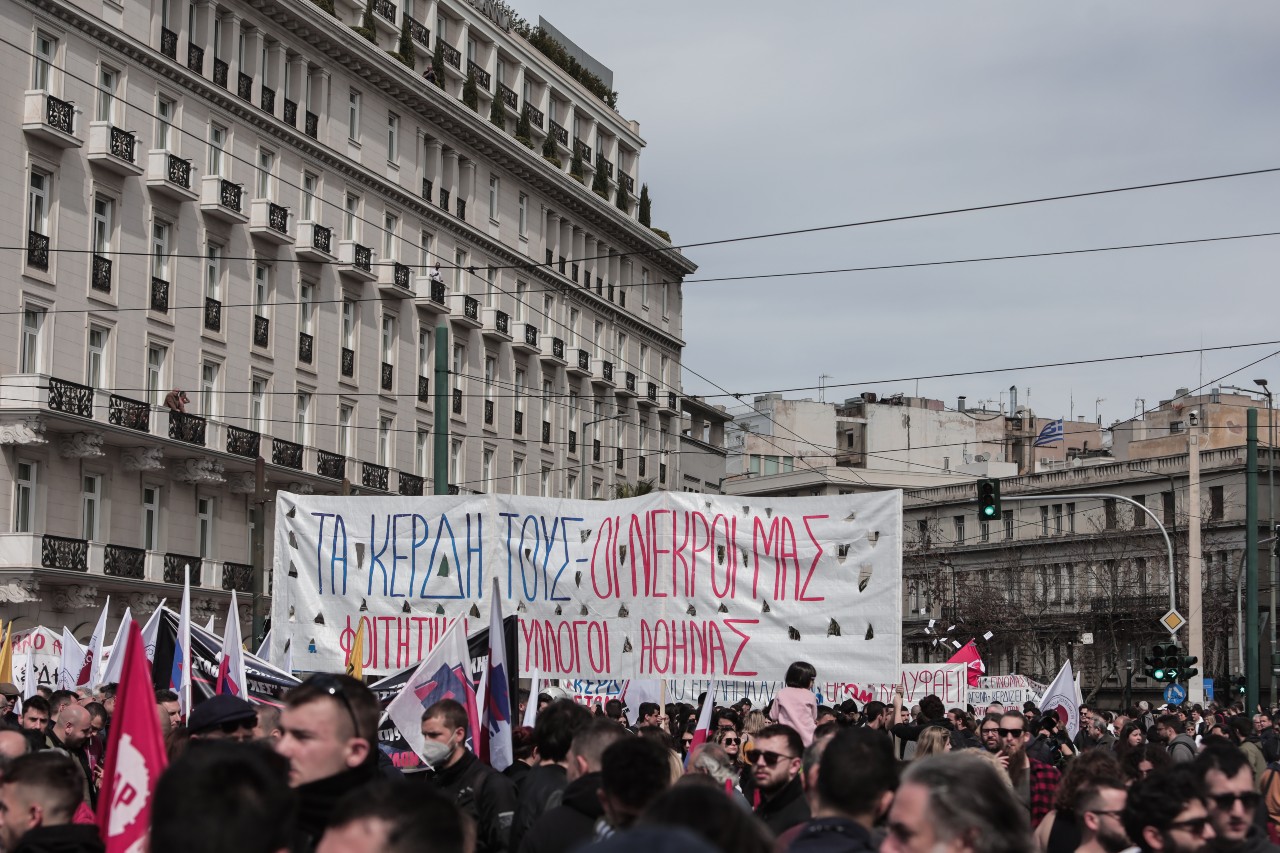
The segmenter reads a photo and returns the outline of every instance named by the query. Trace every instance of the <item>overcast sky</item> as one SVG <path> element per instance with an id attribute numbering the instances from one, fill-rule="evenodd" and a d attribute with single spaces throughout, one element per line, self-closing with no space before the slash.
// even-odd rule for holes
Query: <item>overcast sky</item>
<path id="1" fill-rule="evenodd" d="M 622 115 L 638 121 L 647 144 L 640 172 L 654 199 L 653 224 L 669 231 L 677 244 L 1280 166 L 1280 2 L 1122 2 L 802 2 L 515 0 L 517 11 L 535 22 L 539 13 L 613 70 Z M 826 373 L 829 401 L 866 391 L 915 393 L 915 376 L 1280 339 L 1280 237 L 1077 256 L 698 285 L 699 278 L 947 260 L 1280 231 L 1280 173 L 688 250 L 700 269 L 684 286 L 685 392 L 712 395 L 816 386 Z M 919 380 L 921 396 L 996 400 L 1014 384 L 1040 416 L 1101 414 L 1104 423 L 1133 416 L 1140 397 L 1148 404 L 1244 367 L 1225 382 L 1248 386 L 1265 376 L 1280 388 L 1280 355 L 1244 368 L 1280 349 L 1277 345 L 1087 366 Z"/>

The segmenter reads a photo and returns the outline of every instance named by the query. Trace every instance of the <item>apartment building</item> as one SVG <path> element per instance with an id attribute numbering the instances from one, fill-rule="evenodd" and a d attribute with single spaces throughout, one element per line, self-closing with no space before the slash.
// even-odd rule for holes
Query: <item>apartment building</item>
<path id="1" fill-rule="evenodd" d="M 13 119 L 0 132 L 13 166 L 0 184 L 11 261 L 0 274 L 9 309 L 0 316 L 0 447 L 0 616 L 84 630 L 108 593 L 144 616 L 163 598 L 176 602 L 185 566 L 192 567 L 197 620 L 225 611 L 229 590 L 251 590 L 250 541 L 253 525 L 274 523 L 254 514 L 255 460 L 264 459 L 267 492 L 403 494 L 494 492 L 599 498 L 619 482 L 655 477 L 660 488 L 679 483 L 681 279 L 695 267 L 637 218 L 640 128 L 530 43 L 502 4 L 436 0 L 313 3 L 308 0 L 38 0 L 4 6 L 0 66 L 16 85 L 0 103 Z M 448 471 L 432 467 L 438 401 L 448 408 Z M 447 364 L 436 364 L 443 329 Z"/>

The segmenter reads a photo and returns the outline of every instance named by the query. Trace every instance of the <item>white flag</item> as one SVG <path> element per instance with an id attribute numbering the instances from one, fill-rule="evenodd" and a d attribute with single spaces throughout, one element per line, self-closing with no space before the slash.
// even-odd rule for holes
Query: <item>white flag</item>
<path id="1" fill-rule="evenodd" d="M 141 630 L 148 661 L 154 663 L 155 648 L 157 641 L 160 621 L 163 617 L 164 607 L 167 600 L 163 598 Z"/>
<path id="2" fill-rule="evenodd" d="M 1072 740 L 1078 734 L 1080 722 L 1079 711 L 1080 699 L 1073 676 L 1071 663 L 1067 660 L 1047 689 L 1040 702 L 1041 714 L 1057 713 L 1061 721 L 1065 721 L 1066 729 Z"/>
<path id="3" fill-rule="evenodd" d="M 181 605 L 173 664 L 170 674 L 170 688 L 178 693 L 180 713 L 185 720 L 191 709 L 191 632 L 190 609 L 190 564 L 184 567 L 184 587 Z"/>
<path id="4" fill-rule="evenodd" d="M 256 657 L 268 663 L 274 664 L 270 656 L 270 651 L 272 631 L 268 630 L 255 654 Z"/>
<path id="5" fill-rule="evenodd" d="M 23 697 L 25 701 L 38 693 L 37 674 L 35 662 L 35 652 L 33 638 L 35 634 L 34 629 L 28 637 Z"/>
<path id="6" fill-rule="evenodd" d="M 540 672 L 536 669 L 532 672 L 530 692 L 522 720 L 522 725 L 526 727 L 533 727 L 536 721 L 538 706 L 538 697 L 541 687 L 541 681 Z"/>
<path id="7" fill-rule="evenodd" d="M 83 667 L 85 658 L 85 650 L 70 631 L 64 625 L 61 640 L 62 647 L 57 682 L 57 689 L 68 690 L 74 690 L 76 686 L 76 680 Z"/>
<path id="8" fill-rule="evenodd" d="M 96 678 L 101 670 L 102 652 L 110 601 L 108 595 L 90 639 L 81 669 L 76 678 L 76 687 L 86 687 L 93 688 L 98 685 Z"/>
<path id="9" fill-rule="evenodd" d="M 129 627 L 132 622 L 131 609 L 126 607 L 112 645 L 110 654 L 105 661 L 97 683 L 105 685 L 119 682 L 123 668 L 124 648 L 125 639 L 128 635 Z"/>
<path id="10" fill-rule="evenodd" d="M 211 634 L 215 634 L 215 624 L 216 616 L 211 614 L 207 623 L 204 629 L 207 632 Z"/>
<path id="11" fill-rule="evenodd" d="M 512 706 L 509 688 L 509 672 L 506 659 L 506 648 L 498 578 L 494 577 L 492 589 L 488 663 L 486 669 L 486 689 L 480 705 L 480 721 L 479 756 L 499 772 L 512 765 L 514 759 L 511 727 L 512 715 Z"/>
<path id="12" fill-rule="evenodd" d="M 237 613 L 237 597 L 234 589 L 229 613 L 226 621 L 219 670 L 214 693 L 223 693 L 247 699 L 247 676 L 239 620 Z"/>
<path id="13" fill-rule="evenodd" d="M 421 732 L 421 721 L 424 710 L 441 699 L 449 698 L 458 701 L 466 710 L 469 723 L 468 730 L 474 743 L 478 721 L 471 672 L 471 662 L 463 618 L 456 618 L 439 641 L 406 682 L 399 693 L 387 706 L 386 712 L 411 748 L 422 758 L 424 739 Z"/>

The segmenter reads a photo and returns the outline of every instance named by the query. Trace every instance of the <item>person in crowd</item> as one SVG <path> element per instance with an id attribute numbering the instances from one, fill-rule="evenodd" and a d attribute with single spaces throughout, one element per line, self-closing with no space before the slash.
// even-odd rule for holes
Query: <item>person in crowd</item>
<path id="1" fill-rule="evenodd" d="M 601 760 L 600 800 L 604 817 L 597 828 L 596 838 L 605 838 L 629 829 L 633 826 L 641 813 L 671 784 L 667 751 L 650 739 L 633 737 L 618 739 L 604 750 Z"/>
<path id="2" fill-rule="evenodd" d="M 109 683 L 100 686 L 95 694 L 98 701 L 102 703 L 106 710 L 109 717 L 115 714 L 115 704 L 118 691 L 118 683 Z"/>
<path id="3" fill-rule="evenodd" d="M 917 741 L 922 732 L 930 728 L 942 728 L 952 737 L 955 733 L 954 726 L 946 716 L 944 703 L 938 696 L 931 694 L 922 698 L 918 707 L 921 720 L 917 722 L 902 722 L 891 727 L 891 734 L 911 744 L 910 756 L 904 753 L 904 759 L 915 755 L 918 748 Z M 953 748 L 964 748 L 964 743 L 957 737 L 953 737 Z"/>
<path id="4" fill-rule="evenodd" d="M 785 848 L 792 853 L 857 853 L 874 850 L 876 846 L 871 835 L 874 824 L 887 813 L 897 784 L 897 768 L 890 742 L 875 730 L 865 727 L 842 730 L 826 741 L 812 770 L 805 777 L 811 784 L 809 795 L 812 818 L 787 833 L 784 837 L 789 843 Z"/>
<path id="5" fill-rule="evenodd" d="M 738 713 L 731 708 L 715 708 L 712 714 L 711 727 L 713 732 L 726 731 L 737 733 L 742 729 L 742 720 Z"/>
<path id="6" fill-rule="evenodd" d="M 0 777 L 2 777 L 9 761 L 22 755 L 29 754 L 37 750 L 39 745 L 29 736 L 29 732 L 13 726 L 1 726 L 0 731 Z"/>
<path id="7" fill-rule="evenodd" d="M 21 727 L 27 730 L 44 733 L 47 729 L 51 710 L 48 700 L 40 696 L 33 696 L 24 701 L 20 723 Z"/>
<path id="8" fill-rule="evenodd" d="M 92 808 L 96 808 L 96 787 L 93 783 L 94 777 L 87 750 L 87 745 L 90 733 L 90 713 L 82 707 L 73 703 L 67 703 L 57 716 L 46 738 L 46 748 L 54 750 L 59 750 L 73 759 L 81 769 L 83 774 L 82 799 Z"/>
<path id="9" fill-rule="evenodd" d="M 567 698 L 554 700 L 538 716 L 534 729 L 534 738 L 541 762 L 525 775 L 518 792 L 518 802 L 510 837 L 510 847 L 518 851 L 524 834 L 550 806 L 558 803 L 560 794 L 568 784 L 567 755 L 576 733 L 592 721 L 592 715 L 587 709 Z"/>
<path id="10" fill-rule="evenodd" d="M 189 398 L 183 390 L 175 388 L 166 394 L 163 403 L 164 406 L 174 412 L 181 413 L 185 413 L 185 406 L 190 402 Z"/>
<path id="11" fill-rule="evenodd" d="M 1048 713 L 1035 720 L 1028 718 L 1027 725 L 1034 734 L 1026 750 L 1031 757 L 1041 762 L 1057 768 L 1063 768 L 1067 761 L 1076 754 L 1074 745 L 1056 713 Z"/>
<path id="12" fill-rule="evenodd" d="M 662 714 L 660 706 L 656 703 L 652 702 L 641 702 L 638 708 L 636 728 L 647 726 L 662 726 Z"/>
<path id="13" fill-rule="evenodd" d="M 422 715 L 421 730 L 424 740 L 424 756 L 434 772 L 431 781 L 436 788 L 474 820 L 477 828 L 477 852 L 482 853 L 497 853 L 510 849 L 510 831 L 516 808 L 516 793 L 514 784 L 508 778 L 481 761 L 466 746 L 469 727 L 467 710 L 454 699 L 442 699 L 428 707 Z"/>
<path id="14" fill-rule="evenodd" d="M 609 719 L 621 725 L 627 725 L 624 706 L 621 700 L 617 699 L 610 699 L 604 704 L 605 716 Z"/>
<path id="15" fill-rule="evenodd" d="M 597 822 L 604 816 L 600 797 L 602 762 L 604 751 L 627 735 L 626 730 L 614 721 L 596 719 L 576 732 L 567 756 L 567 785 L 563 792 L 560 804 L 549 809 L 538 818 L 522 838 L 519 853 L 563 853 L 593 839 Z"/>
<path id="16" fill-rule="evenodd" d="M 10 682 L 0 682 L 0 721 L 12 724 L 17 722 L 17 715 L 13 712 L 17 701 L 21 696 L 21 692 L 16 685 Z"/>
<path id="17" fill-rule="evenodd" d="M 211 740 L 226 739 L 242 742 L 252 741 L 259 718 L 253 705 L 241 698 L 227 694 L 215 694 L 194 707 L 190 715 L 188 727 L 189 735 L 192 740 Z"/>
<path id="18" fill-rule="evenodd" d="M 1195 759 L 1197 747 L 1194 739 L 1185 733 L 1181 719 L 1175 714 L 1164 714 L 1155 722 L 1154 731 L 1156 739 L 1163 743 L 1172 760 L 1176 763 L 1188 763 Z"/>
<path id="19" fill-rule="evenodd" d="M 888 833 L 880 849 L 884 853 L 932 853 L 937 850 L 952 853 L 1031 853 L 1033 846 L 1026 809 L 1019 808 L 1011 790 L 1002 784 L 987 759 L 963 749 L 910 764 L 904 773 L 888 815 Z"/>
<path id="20" fill-rule="evenodd" d="M 1167 768 L 1173 761 L 1164 746 L 1158 743 L 1149 743 L 1127 751 L 1121 763 L 1121 769 L 1127 782 L 1132 783 Z"/>
<path id="21" fill-rule="evenodd" d="M 1251 767 L 1241 750 L 1224 747 L 1209 747 L 1199 754 L 1192 764 L 1204 789 L 1210 819 L 1215 837 L 1211 845 L 1215 853 L 1277 853 L 1280 849 L 1271 843 L 1258 821 L 1262 796 L 1256 789 Z"/>
<path id="22" fill-rule="evenodd" d="M 719 746 L 723 749 L 732 765 L 740 772 L 745 765 L 743 764 L 742 737 L 736 730 L 721 728 L 714 732 L 711 742 Z"/>
<path id="23" fill-rule="evenodd" d="M 890 724 L 889 713 L 891 706 L 876 700 L 867 703 L 863 710 L 864 725 L 873 730 L 886 732 Z"/>
<path id="24" fill-rule="evenodd" d="M 769 833 L 761 822 L 726 796 L 711 777 L 703 775 L 688 775 L 657 797 L 644 811 L 637 822 L 637 827 L 678 827 L 687 829 L 710 844 L 721 853 L 770 853 L 773 847 Z"/>
<path id="25" fill-rule="evenodd" d="M 0 781 L 0 846 L 7 853 L 39 853 L 44 850 L 62 853 L 101 853 L 104 848 L 95 825 L 73 824 L 73 817 L 83 801 L 83 770 L 67 755 L 52 750 L 20 756 L 14 759 Z"/>
<path id="26" fill-rule="evenodd" d="M 1128 838 L 1144 853 L 1198 853 L 1214 836 L 1214 829 L 1210 821 L 1203 787 L 1195 770 L 1188 762 L 1182 762 L 1155 773 L 1133 784 L 1129 790 L 1122 818 Z"/>
<path id="27" fill-rule="evenodd" d="M 274 748 L 289 761 L 288 783 L 297 792 L 299 803 L 298 827 L 303 849 L 314 850 L 338 799 L 350 791 L 366 788 L 380 777 L 375 756 L 379 708 L 376 696 L 360 681 L 345 675 L 320 674 L 311 677 L 285 694 L 281 720 L 282 735 Z"/>
<path id="28" fill-rule="evenodd" d="M 1128 752 L 1148 742 L 1143 729 L 1135 722 L 1128 722 L 1121 728 L 1113 746 L 1118 758 L 1122 761 Z"/>
<path id="29" fill-rule="evenodd" d="M 534 740 L 534 728 L 527 726 L 514 726 L 512 732 L 513 762 L 503 772 L 516 786 L 518 791 L 522 781 L 536 761 L 536 746 Z"/>
<path id="30" fill-rule="evenodd" d="M 1026 717 L 1017 711 L 1006 711 L 1000 721 L 1001 753 L 1017 799 L 1029 813 L 1030 825 L 1034 829 L 1052 808 L 1060 778 L 1060 772 L 1054 767 L 1031 757 L 1027 751 L 1029 736 Z"/>
<path id="31" fill-rule="evenodd" d="M 798 732 L 783 724 L 775 724 L 762 730 L 755 738 L 753 747 L 745 754 L 752 771 L 755 790 L 759 792 L 759 801 L 756 807 L 756 815 L 761 818 L 773 834 L 777 835 L 811 817 L 809 806 L 804 796 L 803 785 L 800 777 L 804 745 Z"/>
<path id="32" fill-rule="evenodd" d="M 387 780 L 380 780 L 368 789 L 345 796 L 337 803 L 328 827 L 317 848 L 317 853 L 472 853 L 475 849 L 475 828 L 459 807 L 440 794 L 417 786 L 399 785 Z"/>
<path id="33" fill-rule="evenodd" d="M 63 708 L 70 704 L 78 704 L 78 695 L 74 691 L 64 690 L 58 690 L 53 692 L 49 700 L 50 708 L 50 719 L 56 718 Z"/>
<path id="34" fill-rule="evenodd" d="M 1267 762 L 1263 754 L 1259 737 L 1255 732 L 1254 724 L 1246 715 L 1234 716 L 1229 722 L 1228 727 L 1233 742 L 1243 755 L 1252 771 L 1255 785 L 1259 783 Z"/>
<path id="35" fill-rule="evenodd" d="M 1123 784 L 1120 767 L 1111 750 L 1104 748 L 1100 742 L 1069 763 L 1056 791 L 1053 810 L 1048 813 L 1035 829 L 1034 835 L 1040 850 L 1050 853 L 1070 853 L 1082 844 L 1079 828 L 1079 794 L 1084 788 L 1103 782 Z"/>
<path id="36" fill-rule="evenodd" d="M 1075 810 L 1080 837 L 1077 853 L 1122 853 L 1132 846 L 1121 819 L 1127 797 L 1127 789 L 1122 781 L 1100 779 L 1084 786 L 1078 793 Z"/>
<path id="37" fill-rule="evenodd" d="M 817 723 L 817 701 L 812 689 L 816 679 L 816 670 L 813 665 L 803 661 L 796 661 L 789 666 L 785 676 L 785 686 L 780 690 L 770 706 L 769 716 L 775 723 L 788 726 L 798 733 L 805 747 L 811 742 Z"/>
<path id="38" fill-rule="evenodd" d="M 914 760 L 919 760 L 928 756 L 951 751 L 953 747 L 952 737 L 953 733 L 941 727 L 926 727 L 920 733 L 917 739 L 917 747 Z"/>
<path id="39" fill-rule="evenodd" d="M 262 704 L 256 706 L 256 724 L 253 730 L 253 738 L 257 740 L 277 741 L 283 734 L 280 724 L 281 717 L 280 708 L 273 705 Z"/>
<path id="40" fill-rule="evenodd" d="M 1261 712 L 1254 716 L 1255 730 L 1265 759 L 1267 763 L 1280 760 L 1280 734 L 1276 731 L 1271 713 Z"/>
<path id="41" fill-rule="evenodd" d="M 180 701 L 176 691 L 161 689 L 155 693 L 157 704 L 169 718 L 171 728 L 175 728 L 182 722 Z"/>
<path id="42" fill-rule="evenodd" d="M 275 853 L 289 849 L 293 842 L 296 802 L 288 787 L 288 761 L 264 744 L 245 744 L 234 739 L 198 740 L 164 771 L 157 784 L 151 811 L 150 849 L 157 852 L 166 850 L 184 853 L 217 853 L 230 850 L 240 853 Z"/>

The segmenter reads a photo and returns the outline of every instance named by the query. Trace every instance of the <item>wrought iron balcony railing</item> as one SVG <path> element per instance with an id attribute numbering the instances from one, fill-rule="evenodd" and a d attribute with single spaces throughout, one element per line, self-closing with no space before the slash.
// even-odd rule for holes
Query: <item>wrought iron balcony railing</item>
<path id="1" fill-rule="evenodd" d="M 384 362 L 381 365 L 381 381 L 380 386 L 383 391 L 392 391 L 394 387 L 394 368 L 392 364 Z"/>
<path id="2" fill-rule="evenodd" d="M 361 482 L 363 487 L 388 492 L 389 472 L 387 467 L 369 462 L 362 463 Z"/>
<path id="3" fill-rule="evenodd" d="M 222 567 L 221 586 L 223 590 L 252 594 L 254 573 L 252 564 L 245 564 L 229 562 L 225 562 Z"/>
<path id="4" fill-rule="evenodd" d="M 227 430 L 226 449 L 228 453 L 247 458 L 254 459 L 258 456 L 262 438 L 258 432 L 228 425 Z"/>
<path id="5" fill-rule="evenodd" d="M 311 334 L 304 332 L 300 332 L 298 344 L 298 361 L 305 364 L 312 364 L 314 353 L 314 340 Z"/>
<path id="6" fill-rule="evenodd" d="M 164 582 L 177 585 L 183 584 L 189 568 L 190 586 L 202 587 L 202 558 L 198 556 L 187 555 L 172 553 L 165 553 L 163 561 L 163 578 Z"/>
<path id="7" fill-rule="evenodd" d="M 317 463 L 317 474 L 328 478 L 340 480 L 345 476 L 346 457 L 319 449 Z"/>
<path id="8" fill-rule="evenodd" d="M 160 47 L 162 54 L 171 59 L 176 59 L 177 55 L 178 33 L 163 27 L 161 31 Z"/>
<path id="9" fill-rule="evenodd" d="M 41 567 L 83 572 L 88 572 L 88 540 L 79 539 L 43 534 L 41 544 Z"/>
<path id="10" fill-rule="evenodd" d="M 524 112 L 529 118 L 531 124 L 540 128 L 544 126 L 545 117 L 543 112 L 539 109 L 531 104 L 526 103 L 524 107 Z"/>
<path id="11" fill-rule="evenodd" d="M 144 579 L 146 553 L 144 549 L 109 544 L 104 547 L 104 575 L 139 580 Z"/>
<path id="12" fill-rule="evenodd" d="M 304 448 L 301 444 L 274 437 L 272 443 L 272 464 L 297 470 L 302 470 Z"/>
<path id="13" fill-rule="evenodd" d="M 189 44 L 188 49 L 187 65 L 188 69 L 197 74 L 203 75 L 204 57 L 204 48 L 195 44 Z"/>
<path id="14" fill-rule="evenodd" d="M 400 495 L 407 496 L 419 496 L 423 495 L 424 485 L 423 477 L 402 471 L 401 470 L 398 474 L 399 486 L 398 491 Z"/>
<path id="15" fill-rule="evenodd" d="M 203 325 L 205 329 L 216 332 L 221 331 L 221 320 L 222 302 L 211 297 L 206 297 L 205 301 Z"/>
<path id="16" fill-rule="evenodd" d="M 354 376 L 355 353 L 352 348 L 342 347 L 341 352 L 340 365 L 341 375 L 349 378 Z"/>
<path id="17" fill-rule="evenodd" d="M 27 253 L 27 266 L 46 271 L 49 267 L 49 256 L 50 240 L 48 236 L 32 229 L 28 234 Z"/>
<path id="18" fill-rule="evenodd" d="M 238 78 L 237 94 L 242 99 L 249 102 L 252 102 L 253 77 L 246 73 L 240 72 Z"/>
<path id="19" fill-rule="evenodd" d="M 150 431 L 150 404 L 119 395 L 113 394 L 109 397 L 108 414 L 108 421 L 113 425 L 145 433 Z"/>
<path id="20" fill-rule="evenodd" d="M 215 84 L 228 89 L 229 79 L 229 64 L 225 61 L 215 57 L 213 64 L 213 80 Z"/>
<path id="21" fill-rule="evenodd" d="M 476 84 L 487 92 L 491 90 L 491 74 L 481 66 L 473 61 L 468 61 L 468 72 L 473 75 Z"/>
<path id="22" fill-rule="evenodd" d="M 86 418 L 93 418 L 93 403 L 94 391 L 93 387 L 51 377 L 49 381 L 48 406 L 51 410 Z"/>
<path id="23" fill-rule="evenodd" d="M 265 348 L 269 346 L 269 341 L 270 319 L 259 315 L 255 315 L 253 327 L 253 342 L 255 346 L 261 347 Z"/>
<path id="24" fill-rule="evenodd" d="M 168 433 L 170 439 L 196 445 L 204 446 L 206 442 L 206 429 L 207 423 L 205 418 L 197 415 L 170 410 L 169 415 Z"/>
<path id="25" fill-rule="evenodd" d="M 150 306 L 151 310 L 161 313 L 167 313 L 169 308 L 169 298 L 170 284 L 167 280 L 157 277 L 152 277 L 151 281 L 150 300 Z"/>
<path id="26" fill-rule="evenodd" d="M 290 126 L 296 128 L 297 124 L 298 103 L 286 98 L 283 103 L 283 121 Z"/>
<path id="27" fill-rule="evenodd" d="M 110 293 L 112 289 L 112 273 L 113 263 L 112 259 L 95 253 L 92 258 L 91 269 L 91 288 L 99 292 Z"/>

